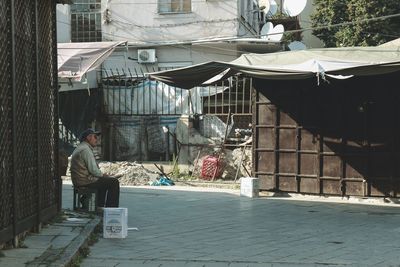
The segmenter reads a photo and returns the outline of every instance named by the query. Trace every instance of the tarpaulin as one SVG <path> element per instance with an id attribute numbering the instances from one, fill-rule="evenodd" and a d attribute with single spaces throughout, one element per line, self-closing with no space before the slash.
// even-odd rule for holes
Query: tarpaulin
<path id="1" fill-rule="evenodd" d="M 67 43 L 58 43 L 58 77 L 63 78 L 70 78 L 76 81 L 80 81 L 83 75 L 88 72 L 97 68 L 114 50 L 118 45 L 125 43 L 126 42 L 121 41 L 117 42 L 89 42 Z"/>
<path id="2" fill-rule="evenodd" d="M 151 79 L 158 80 L 170 85 L 187 89 L 207 83 L 211 80 L 215 82 L 238 73 L 244 74 L 250 77 L 265 79 L 283 80 L 292 79 L 302 79 L 314 77 L 326 79 L 326 77 L 342 79 L 354 76 L 373 75 L 395 72 L 400 70 L 400 48 L 391 46 L 389 47 L 354 47 L 332 48 L 313 49 L 262 54 L 244 54 L 237 59 L 230 62 L 213 61 L 182 68 L 171 70 L 152 73 L 148 74 Z"/>

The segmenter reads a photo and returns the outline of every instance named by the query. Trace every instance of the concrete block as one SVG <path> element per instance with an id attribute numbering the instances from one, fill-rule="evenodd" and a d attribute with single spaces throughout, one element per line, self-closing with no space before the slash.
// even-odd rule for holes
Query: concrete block
<path id="1" fill-rule="evenodd" d="M 250 177 L 244 177 L 240 178 L 241 183 L 240 192 L 240 196 L 250 197 L 251 198 L 255 198 L 259 196 L 259 180 L 258 178 Z"/>
<path id="2" fill-rule="evenodd" d="M 127 224 L 128 216 L 128 212 L 127 208 L 104 208 L 103 227 L 103 237 L 106 238 L 126 238 L 127 236 L 127 232 L 128 228 Z"/>

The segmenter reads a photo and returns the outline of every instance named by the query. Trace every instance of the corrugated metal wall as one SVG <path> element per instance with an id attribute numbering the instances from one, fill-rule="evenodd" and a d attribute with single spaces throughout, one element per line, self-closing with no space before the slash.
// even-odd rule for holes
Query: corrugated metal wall
<path id="1" fill-rule="evenodd" d="M 61 183 L 57 167 L 58 134 L 57 129 L 57 90 L 56 23 L 55 0 L 0 0 L 0 114 L 0 243 L 9 241 L 19 234 L 36 226 L 54 216 L 60 208 Z"/>
<path id="2" fill-rule="evenodd" d="M 400 129 L 398 125 L 400 121 L 400 92 L 397 87 L 398 81 L 396 74 L 366 77 L 356 77 L 346 80 L 337 80 L 331 79 L 330 83 L 324 82 L 318 87 L 315 79 L 294 81 L 268 81 L 256 80 L 253 120 L 255 138 L 254 149 L 254 174 L 260 178 L 261 188 L 265 190 L 330 195 L 371 196 L 385 196 L 398 197 L 400 186 Z"/>

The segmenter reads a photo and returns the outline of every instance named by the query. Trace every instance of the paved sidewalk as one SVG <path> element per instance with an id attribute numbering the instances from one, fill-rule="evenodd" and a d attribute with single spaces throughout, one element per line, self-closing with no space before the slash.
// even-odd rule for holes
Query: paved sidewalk
<path id="1" fill-rule="evenodd" d="M 38 233 L 29 233 L 22 242 L 21 248 L 2 250 L 3 255 L 0 259 L 0 266 L 8 267 L 31 266 L 47 266 L 51 267 L 60 266 L 65 266 L 73 262 L 77 256 L 78 250 L 84 246 L 88 238 L 100 221 L 100 218 L 96 216 L 89 216 L 77 213 L 67 212 L 65 215 L 67 219 L 61 222 L 47 225 Z"/>
<path id="2" fill-rule="evenodd" d="M 238 190 L 227 193 L 220 191 L 216 192 L 212 189 L 185 188 L 192 191 L 184 191 L 184 188 L 170 187 L 122 188 L 120 206 L 128 208 L 129 227 L 137 227 L 139 231 L 129 231 L 126 239 L 101 239 L 90 250 L 89 256 L 82 261 L 82 267 L 134 266 L 162 266 L 179 267 L 184 266 L 201 267 L 236 267 L 247 266 L 251 267 L 280 266 L 400 266 L 400 209 L 395 205 L 366 205 L 355 205 L 348 201 L 344 204 L 309 201 L 304 197 L 303 201 L 285 201 L 291 198 L 266 198 L 251 199 L 237 196 Z M 70 195 L 71 189 L 65 186 L 64 192 L 65 196 Z"/>
<path id="3" fill-rule="evenodd" d="M 263 197 L 256 199 L 240 197 L 238 190 L 192 187 L 174 187 L 122 187 L 121 192 L 121 206 L 128 208 L 129 227 L 137 227 L 138 231 L 130 231 L 126 239 L 105 239 L 101 237 L 97 243 L 90 247 L 90 254 L 80 263 L 82 267 L 118 266 L 207 267 L 225 267 L 314 266 L 400 266 L 400 245 L 398 241 L 400 234 L 400 205 L 380 199 L 351 199 L 329 198 L 289 195 L 285 197 Z M 72 212 L 69 220 L 45 226 L 39 234 L 29 234 L 23 243 L 25 248 L 2 250 L 4 257 L 0 257 L 0 266 L 65 266 L 71 263 L 78 250 L 84 244 L 96 225 L 100 222 L 100 217 L 78 217 Z M 63 209 L 72 209 L 72 185 L 63 184 Z M 368 205 L 356 205 L 351 203 L 370 204 Z"/>

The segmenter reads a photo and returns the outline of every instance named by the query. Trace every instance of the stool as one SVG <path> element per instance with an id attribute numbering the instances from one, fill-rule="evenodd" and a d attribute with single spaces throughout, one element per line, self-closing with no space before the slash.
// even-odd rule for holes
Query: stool
<path id="1" fill-rule="evenodd" d="M 73 210 L 80 211 L 92 212 L 96 212 L 96 210 L 98 203 L 97 189 L 85 187 L 74 187 L 73 194 Z"/>

